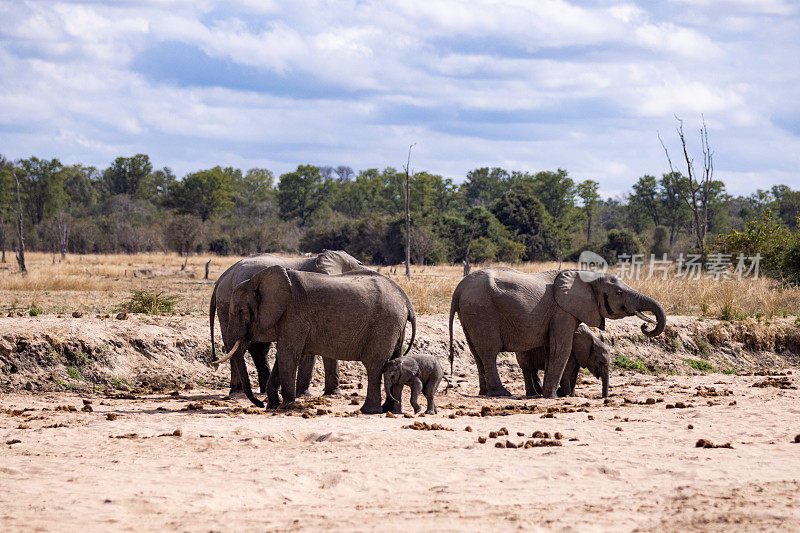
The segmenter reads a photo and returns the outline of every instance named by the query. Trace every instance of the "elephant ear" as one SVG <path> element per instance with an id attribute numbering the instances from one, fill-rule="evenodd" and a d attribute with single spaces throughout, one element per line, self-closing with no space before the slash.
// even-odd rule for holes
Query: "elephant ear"
<path id="1" fill-rule="evenodd" d="M 605 321 L 599 310 L 599 297 L 593 286 L 599 275 L 592 271 L 570 270 L 560 272 L 554 281 L 554 294 L 557 305 L 562 309 L 583 323 L 592 327 L 605 328 Z"/>
<path id="2" fill-rule="evenodd" d="M 258 309 L 258 318 L 260 327 L 266 330 L 275 326 L 286 310 L 292 295 L 292 283 L 287 268 L 280 266 L 273 266 L 263 270 L 251 279 L 251 283 L 255 286 Z"/>
<path id="3" fill-rule="evenodd" d="M 319 254 L 317 256 L 315 260 L 315 272 L 327 274 L 331 275 L 340 274 L 343 272 L 341 261 L 337 256 L 337 252 L 325 249 Z"/>
<path id="4" fill-rule="evenodd" d="M 419 376 L 420 370 L 418 363 L 415 359 L 411 358 L 404 358 L 402 364 L 403 372 L 409 374 L 413 376 Z"/>

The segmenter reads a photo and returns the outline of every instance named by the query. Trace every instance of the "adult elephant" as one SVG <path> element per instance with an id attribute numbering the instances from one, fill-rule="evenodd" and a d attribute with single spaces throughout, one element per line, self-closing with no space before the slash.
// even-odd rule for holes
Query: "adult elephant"
<path id="1" fill-rule="evenodd" d="M 229 311 L 232 294 L 238 284 L 253 277 L 263 270 L 272 266 L 282 266 L 290 269 L 334 275 L 358 269 L 370 270 L 356 259 L 343 251 L 325 250 L 314 257 L 302 258 L 290 258 L 269 254 L 253 255 L 239 261 L 227 269 L 219 278 L 215 284 L 210 301 L 210 324 L 212 347 L 212 358 L 216 359 L 214 336 L 214 316 L 217 312 L 225 350 L 227 352 L 232 348 L 234 341 L 229 332 Z M 277 339 L 274 334 L 265 336 L 263 342 L 252 342 L 247 349 L 253 358 L 257 370 L 260 392 L 265 393 L 270 371 L 266 359 L 271 343 Z M 307 392 L 312 378 L 315 356 L 310 356 L 301 362 L 298 373 L 297 390 L 300 395 Z M 325 374 L 325 394 L 338 394 L 337 361 L 332 359 L 323 359 Z M 231 393 L 244 391 L 237 373 L 231 367 Z"/>
<path id="2" fill-rule="evenodd" d="M 451 373 L 453 357 L 453 317 L 457 313 L 480 374 L 484 376 L 484 382 L 480 384 L 480 393 L 492 396 L 505 396 L 510 394 L 501 382 L 495 362 L 500 351 L 523 352 L 546 345 L 549 350 L 542 393 L 544 397 L 555 398 L 560 381 L 571 352 L 574 332 L 580 323 L 604 329 L 606 319 L 616 319 L 636 315 L 656 326 L 649 330 L 643 323 L 642 330 L 647 337 L 658 336 L 666 325 L 666 314 L 658 302 L 634 290 L 614 275 L 584 270 L 552 271 L 528 274 L 509 268 L 497 267 L 477 271 L 463 278 L 454 291 L 449 318 Z M 650 311 L 655 315 L 655 320 L 642 313 Z"/>
<path id="3" fill-rule="evenodd" d="M 277 333 L 276 365 L 267 387 L 270 408 L 279 406 L 277 385 L 279 381 L 285 405 L 291 404 L 295 397 L 295 376 L 298 364 L 305 356 L 316 354 L 326 358 L 361 361 L 365 366 L 367 377 L 367 393 L 361 411 L 366 414 L 381 413 L 381 374 L 388 360 L 401 356 L 406 323 L 411 322 L 412 332 L 406 353 L 411 349 L 416 333 L 415 312 L 408 296 L 396 282 L 374 271 L 362 270 L 331 276 L 286 269 L 280 266 L 272 266 L 236 286 L 231 300 L 230 333 L 236 341 L 228 354 L 217 363 L 230 359 L 238 374 L 246 378 L 243 351 L 253 342 L 264 342 L 265 334 Z M 243 379 L 244 392 L 255 405 L 263 408 L 263 402 L 255 398 L 249 386 L 249 380 Z"/>

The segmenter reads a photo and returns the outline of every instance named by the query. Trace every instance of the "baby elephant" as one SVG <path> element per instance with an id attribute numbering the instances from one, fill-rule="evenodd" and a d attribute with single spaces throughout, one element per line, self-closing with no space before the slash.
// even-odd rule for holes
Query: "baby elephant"
<path id="1" fill-rule="evenodd" d="M 434 396 L 444 375 L 443 370 L 436 356 L 426 355 L 417 355 L 399 357 L 388 361 L 384 367 L 383 375 L 387 401 L 393 402 L 393 413 L 402 413 L 401 401 L 402 389 L 407 383 L 411 389 L 411 397 L 410 401 L 415 413 L 419 413 L 422 409 L 418 402 L 419 394 L 421 390 L 427 401 L 426 414 L 436 414 L 437 410 L 434 401 Z"/>
<path id="2" fill-rule="evenodd" d="M 558 396 L 573 396 L 577 379 L 578 372 L 581 367 L 586 368 L 596 377 L 602 381 L 602 396 L 607 398 L 609 382 L 609 369 L 611 362 L 611 349 L 593 334 L 589 328 L 584 325 L 580 325 L 574 334 L 571 354 L 563 373 L 558 391 Z M 548 348 L 540 347 L 531 350 L 516 353 L 517 359 L 523 373 L 527 397 L 542 394 L 542 389 L 538 374 L 538 370 L 545 370 L 545 365 Z"/>

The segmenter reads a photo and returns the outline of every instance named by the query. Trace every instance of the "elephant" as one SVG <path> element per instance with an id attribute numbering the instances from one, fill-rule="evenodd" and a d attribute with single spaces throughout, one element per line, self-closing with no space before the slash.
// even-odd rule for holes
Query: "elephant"
<path id="1" fill-rule="evenodd" d="M 411 389 L 411 397 L 410 401 L 415 413 L 419 413 L 422 409 L 417 400 L 420 392 L 424 393 L 427 403 L 426 414 L 436 414 L 437 410 L 434 401 L 434 396 L 444 376 L 444 372 L 437 358 L 431 355 L 416 355 L 414 356 L 406 356 L 390 360 L 386 364 L 383 371 L 384 386 L 387 398 L 394 404 L 392 411 L 397 414 L 402 414 L 401 399 L 403 386 L 407 384 Z"/>
<path id="2" fill-rule="evenodd" d="M 479 393 L 491 396 L 506 396 L 510 394 L 500 381 L 496 361 L 499 351 L 523 352 L 540 347 L 548 347 L 547 363 L 542 391 L 544 397 L 554 399 L 572 349 L 573 334 L 580 323 L 604 329 L 606 319 L 618 319 L 635 315 L 656 326 L 650 329 L 644 323 L 641 329 L 646 336 L 653 337 L 662 333 L 666 325 L 666 313 L 657 301 L 634 290 L 615 275 L 587 270 L 563 270 L 534 273 L 523 273 L 508 267 L 494 267 L 473 272 L 461 280 L 453 293 L 449 318 L 451 374 L 454 355 L 453 342 L 453 317 L 458 314 L 470 350 L 478 366 L 479 382 Z M 644 314 L 644 310 L 654 313 L 655 320 Z"/>
<path id="3" fill-rule="evenodd" d="M 268 254 L 253 255 L 239 261 L 227 269 L 216 282 L 211 296 L 210 309 L 210 324 L 212 348 L 212 358 L 216 360 L 214 336 L 214 316 L 217 312 L 225 348 L 228 352 L 233 344 L 228 329 L 229 320 L 228 314 L 232 292 L 239 283 L 251 278 L 259 272 L 271 266 L 278 265 L 298 270 L 330 274 L 337 274 L 359 269 L 367 269 L 361 262 L 343 251 L 325 250 L 315 257 L 305 258 L 289 258 Z M 266 392 L 266 385 L 270 372 L 266 359 L 271 344 L 276 338 L 267 336 L 264 342 L 252 343 L 248 350 L 253 358 L 258 374 L 259 387 L 262 393 Z M 298 374 L 297 392 L 302 394 L 307 392 L 312 378 L 315 356 L 311 356 L 302 361 Z M 325 394 L 338 394 L 337 361 L 324 358 L 323 363 L 325 371 Z M 231 368 L 231 393 L 242 391 L 242 384 Z"/>
<path id="4" fill-rule="evenodd" d="M 315 354 L 327 358 L 346 360 L 360 360 L 366 368 L 368 382 L 366 399 L 360 410 L 366 414 L 383 413 L 381 403 L 381 372 L 388 359 L 401 356 L 406 323 L 410 321 L 412 328 L 411 338 L 406 353 L 412 348 L 416 333 L 416 315 L 410 299 L 397 283 L 372 270 L 359 270 L 337 275 L 330 275 L 292 270 L 279 266 L 271 266 L 237 285 L 232 294 L 229 313 L 229 336 L 236 341 L 227 355 L 215 363 L 230 359 L 232 366 L 241 377 L 245 394 L 257 407 L 265 406 L 253 394 L 246 376 L 243 354 L 250 344 L 277 338 L 276 364 L 266 386 L 270 409 L 279 406 L 277 386 L 280 381 L 284 407 L 295 400 L 295 377 L 298 364 L 304 356 Z"/>
<path id="5" fill-rule="evenodd" d="M 557 392 L 559 396 L 573 396 L 579 368 L 587 368 L 597 378 L 602 381 L 602 398 L 608 397 L 609 377 L 609 371 L 611 363 L 611 352 L 610 347 L 592 333 L 586 325 L 581 324 L 573 335 L 572 350 L 566 366 Z M 542 387 L 538 374 L 538 370 L 546 370 L 546 364 L 548 352 L 548 347 L 539 347 L 523 352 L 516 352 L 516 357 L 524 376 L 526 396 L 542 395 Z"/>

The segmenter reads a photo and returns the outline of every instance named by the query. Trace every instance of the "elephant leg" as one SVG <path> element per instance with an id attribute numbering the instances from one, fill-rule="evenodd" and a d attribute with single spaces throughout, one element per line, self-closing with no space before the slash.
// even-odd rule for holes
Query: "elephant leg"
<path id="1" fill-rule="evenodd" d="M 337 395 L 341 394 L 339 387 L 338 364 L 338 360 L 330 358 L 322 357 L 325 377 L 324 395 Z"/>
<path id="2" fill-rule="evenodd" d="M 532 375 L 532 385 L 534 394 L 539 396 L 543 394 L 542 391 L 542 384 L 539 375 L 539 370 L 534 368 Z"/>
<path id="3" fill-rule="evenodd" d="M 425 384 L 423 389 L 423 393 L 426 397 L 427 405 L 426 414 L 436 414 L 438 410 L 436 408 L 434 399 L 435 393 L 439 386 L 442 379 L 434 379 Z"/>
<path id="4" fill-rule="evenodd" d="M 280 395 L 277 393 L 280 386 L 280 376 L 278 360 L 276 355 L 276 360 L 266 386 L 267 390 L 268 406 L 271 409 L 275 409 L 280 405 L 281 401 Z"/>
<path id="5" fill-rule="evenodd" d="M 568 319 L 560 320 L 555 320 L 551 323 L 550 330 L 550 337 L 549 354 L 546 366 L 543 388 L 543 396 L 547 398 L 556 398 L 559 385 L 566 366 L 571 354 L 573 335 L 578 323 L 571 316 Z"/>
<path id="6" fill-rule="evenodd" d="M 522 352 L 516 352 L 516 357 L 519 365 L 522 372 L 525 386 L 526 396 L 530 397 L 541 393 L 537 392 L 534 383 L 534 375 L 538 381 L 538 372 L 533 366 L 531 360 L 531 355 L 530 351 L 524 351 Z"/>
<path id="7" fill-rule="evenodd" d="M 288 406 L 296 399 L 296 392 L 297 358 L 295 352 L 285 344 L 279 343 L 277 348 L 276 361 L 277 372 L 279 373 L 283 401 L 282 405 Z"/>
<path id="8" fill-rule="evenodd" d="M 417 377 L 409 382 L 411 389 L 410 402 L 415 414 L 419 413 L 422 409 L 418 402 L 418 398 L 420 393 L 422 389 L 422 384 L 421 380 Z"/>
<path id="9" fill-rule="evenodd" d="M 381 384 L 382 370 L 386 355 L 383 359 L 379 360 L 376 358 L 372 358 L 369 363 L 364 363 L 366 368 L 367 376 L 367 389 L 365 401 L 360 410 L 364 414 L 377 414 L 382 413 L 381 396 Z M 384 352 L 388 355 L 388 349 Z"/>
<path id="10" fill-rule="evenodd" d="M 298 366 L 298 372 L 296 386 L 297 396 L 306 396 L 310 395 L 309 390 L 313 375 L 313 372 L 317 356 L 304 356 L 301 360 Z"/>
<path id="11" fill-rule="evenodd" d="M 472 354 L 476 364 L 478 372 L 479 390 L 479 395 L 487 395 L 487 388 L 485 376 L 485 371 L 482 360 L 477 356 L 477 352 L 474 345 L 471 340 L 466 331 L 465 330 L 465 335 L 470 352 Z"/>
<path id="12" fill-rule="evenodd" d="M 485 394 L 492 397 L 505 396 L 510 396 L 510 392 L 504 387 L 500 379 L 496 362 L 498 354 L 503 348 L 499 325 L 496 320 L 480 318 L 476 316 L 461 315 L 464 332 L 480 332 L 481 334 L 477 336 L 470 334 L 467 338 L 472 354 L 478 359 L 479 379 L 482 371 L 485 381 Z"/>
<path id="13" fill-rule="evenodd" d="M 270 370 L 267 361 L 267 356 L 271 343 L 251 343 L 248 350 L 252 357 L 257 371 L 258 377 L 259 389 L 261 393 L 265 393 L 267 384 L 270 374 Z"/>
<path id="14" fill-rule="evenodd" d="M 248 377 L 243 354 L 244 350 L 240 348 L 234 356 L 230 359 L 232 368 L 233 370 L 239 377 L 243 387 L 243 391 L 249 400 L 258 407 L 263 408 L 264 404 L 254 396 L 251 388 L 250 381 Z"/>

